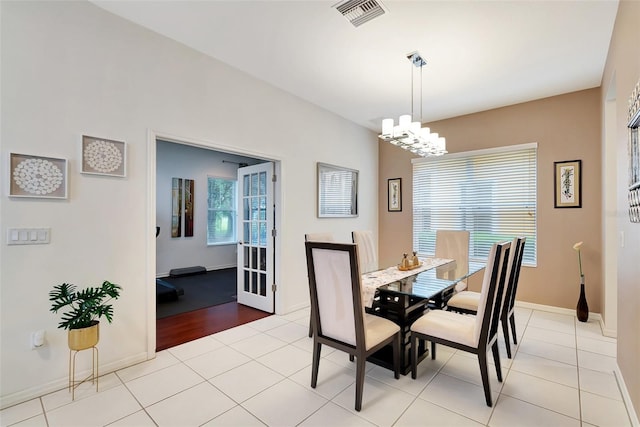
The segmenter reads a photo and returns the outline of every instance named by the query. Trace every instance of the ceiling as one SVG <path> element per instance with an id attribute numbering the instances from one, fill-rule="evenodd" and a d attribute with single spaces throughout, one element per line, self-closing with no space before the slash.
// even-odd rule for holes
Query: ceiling
<path id="1" fill-rule="evenodd" d="M 380 0 L 386 13 L 356 28 L 333 7 L 337 2 L 320 0 L 260 1 L 239 0 L 121 1 L 90 0 L 99 7 L 182 43 L 358 124 L 379 132 L 382 118 L 412 113 L 412 94 L 414 118 L 428 122 L 600 86 L 618 4 L 617 0 L 461 1 L 404 1 Z M 421 69 L 412 66 L 406 55 L 417 50 L 428 64 Z"/>

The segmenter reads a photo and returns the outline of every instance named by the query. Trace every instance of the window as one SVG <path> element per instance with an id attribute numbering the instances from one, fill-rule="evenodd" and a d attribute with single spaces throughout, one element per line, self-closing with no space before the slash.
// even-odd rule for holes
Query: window
<path id="1" fill-rule="evenodd" d="M 318 181 L 318 217 L 353 217 L 358 216 L 357 203 L 358 177 L 358 171 L 328 164 L 318 163 L 317 177 Z"/>
<path id="2" fill-rule="evenodd" d="M 444 157 L 413 159 L 413 248 L 422 254 L 433 255 L 435 251 L 435 235 L 437 229 L 470 230 L 470 259 L 486 260 L 493 242 L 504 240 L 511 240 L 516 236 L 526 236 L 523 264 L 535 267 L 537 261 L 536 216 L 537 143 L 502 148 L 451 154 Z"/>
<path id="3" fill-rule="evenodd" d="M 237 243 L 236 224 L 237 213 L 236 210 L 236 180 L 222 178 L 208 177 L 208 204 L 207 227 L 207 245 L 224 244 Z"/>

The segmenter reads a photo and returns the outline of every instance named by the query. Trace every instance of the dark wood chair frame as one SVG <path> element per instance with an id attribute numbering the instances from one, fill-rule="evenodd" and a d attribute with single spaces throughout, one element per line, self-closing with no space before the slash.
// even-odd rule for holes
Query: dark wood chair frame
<path id="1" fill-rule="evenodd" d="M 412 331 L 411 333 L 412 379 L 417 377 L 418 339 L 431 342 L 431 358 L 436 359 L 436 344 L 441 344 L 471 353 L 476 354 L 478 358 L 487 406 L 492 406 L 492 398 L 488 374 L 487 355 L 487 349 L 491 346 L 498 380 L 502 383 L 502 373 L 497 338 L 497 330 L 499 322 L 500 307 L 496 307 L 496 301 L 501 301 L 504 289 L 507 270 L 508 258 L 511 242 L 496 243 L 495 259 L 491 271 L 484 274 L 491 273 L 485 311 L 482 322 L 478 346 L 473 347 L 441 338 Z"/>
<path id="2" fill-rule="evenodd" d="M 500 318 L 502 326 L 508 359 L 512 359 L 512 355 L 509 336 L 509 322 L 511 326 L 513 341 L 514 345 L 517 345 L 516 329 L 514 312 L 515 300 L 520 271 L 522 263 L 526 237 L 518 237 L 514 240 L 516 245 L 513 249 L 513 242 L 511 251 L 515 251 L 514 255 L 514 261 L 511 266 L 504 302 L 500 312 L 501 316 Z M 477 310 L 472 310 L 449 306 L 448 310 L 466 314 L 476 314 Z"/>
<path id="3" fill-rule="evenodd" d="M 318 242 L 305 242 L 308 274 L 311 293 L 311 312 L 313 331 L 313 354 L 311 387 L 316 388 L 318 376 L 321 348 L 323 344 L 347 353 L 356 358 L 356 387 L 355 410 L 360 412 L 362 405 L 362 400 L 365 372 L 365 366 L 367 357 L 389 344 L 393 345 L 394 377 L 399 379 L 400 353 L 400 332 L 391 336 L 377 345 L 367 350 L 365 342 L 364 313 L 361 294 L 361 280 L 357 255 L 357 249 L 355 244 Z M 356 346 L 335 339 L 325 335 L 322 328 L 322 322 L 318 305 L 318 297 L 314 263 L 312 253 L 312 249 L 323 249 L 344 251 L 349 252 L 355 326 Z"/>

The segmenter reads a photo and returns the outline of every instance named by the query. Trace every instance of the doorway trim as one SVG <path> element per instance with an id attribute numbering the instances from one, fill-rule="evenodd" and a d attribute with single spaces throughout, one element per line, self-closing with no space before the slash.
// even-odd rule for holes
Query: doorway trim
<path id="1" fill-rule="evenodd" d="M 281 231 L 282 219 L 282 169 L 281 165 L 282 159 L 269 154 L 254 151 L 225 145 L 209 141 L 174 135 L 164 132 L 147 129 L 147 196 L 146 201 L 147 205 L 146 224 L 146 266 L 145 270 L 147 310 L 147 359 L 155 358 L 156 338 L 156 311 L 155 307 L 156 249 L 155 227 L 156 219 L 156 186 L 157 172 L 156 168 L 157 140 L 159 139 L 174 143 L 248 157 L 252 157 L 274 162 L 274 172 L 277 177 L 275 184 L 274 195 L 275 217 L 275 229 Z M 280 252 L 281 253 L 279 231 L 276 235 L 274 246 L 274 283 L 281 284 Z M 275 291 L 275 312 L 278 313 L 282 302 L 282 292 Z"/>

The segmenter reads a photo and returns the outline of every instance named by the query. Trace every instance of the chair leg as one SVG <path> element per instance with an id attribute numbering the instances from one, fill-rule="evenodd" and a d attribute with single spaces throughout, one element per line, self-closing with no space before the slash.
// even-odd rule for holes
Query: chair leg
<path id="1" fill-rule="evenodd" d="M 514 344 L 517 344 L 516 332 L 515 317 L 513 313 L 511 313 L 509 317 L 509 320 L 511 325 L 513 341 Z"/>
<path id="2" fill-rule="evenodd" d="M 503 382 L 502 381 L 501 362 L 499 354 L 499 349 L 497 339 L 492 346 L 492 350 L 496 369 L 496 372 L 499 382 Z"/>
<path id="3" fill-rule="evenodd" d="M 436 346 L 435 342 L 432 341 L 431 344 L 431 356 L 432 360 L 435 360 L 436 358 Z"/>
<path id="4" fill-rule="evenodd" d="M 399 379 L 400 366 L 400 333 L 397 333 L 393 341 L 393 355 L 394 373 L 394 377 L 395 379 Z"/>
<path id="5" fill-rule="evenodd" d="M 510 360 L 512 357 L 510 345 L 509 333 L 508 328 L 509 327 L 508 323 L 507 316 L 503 316 L 501 319 L 501 323 L 503 331 L 505 341 L 505 345 L 508 359 L 509 358 Z"/>
<path id="6" fill-rule="evenodd" d="M 352 362 L 356 359 L 355 358 L 353 354 L 350 354 L 349 357 L 350 362 Z"/>
<path id="7" fill-rule="evenodd" d="M 321 343 L 319 343 L 314 340 L 313 352 L 312 361 L 312 370 L 311 387 L 316 389 L 318 375 L 320 355 L 321 351 Z"/>
<path id="8" fill-rule="evenodd" d="M 362 404 L 363 388 L 364 384 L 365 370 L 366 359 L 363 355 L 357 356 L 356 378 L 356 387 L 355 410 L 360 412 Z"/>
<path id="9" fill-rule="evenodd" d="M 418 346 L 418 340 L 417 336 L 412 332 L 410 336 L 411 346 L 410 354 L 411 364 L 411 373 L 412 379 L 416 379 L 417 375 L 417 368 Z"/>
<path id="10" fill-rule="evenodd" d="M 308 336 L 311 338 L 313 336 L 313 332 L 311 318 L 309 322 L 309 327 Z"/>
<path id="11" fill-rule="evenodd" d="M 478 354 L 478 358 L 479 364 L 485 396 L 487 406 L 492 407 L 492 397 L 491 393 L 488 373 L 487 360 L 486 352 L 480 351 Z"/>

